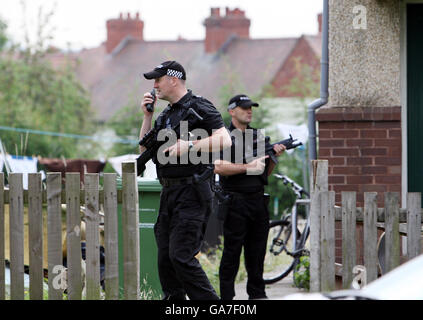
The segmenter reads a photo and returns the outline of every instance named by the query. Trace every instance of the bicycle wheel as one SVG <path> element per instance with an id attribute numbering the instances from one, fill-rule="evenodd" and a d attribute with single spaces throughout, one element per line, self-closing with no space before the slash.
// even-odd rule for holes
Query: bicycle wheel
<path id="1" fill-rule="evenodd" d="M 292 270 L 298 259 L 289 254 L 292 249 L 292 228 L 291 221 L 287 219 L 284 220 L 272 221 L 269 225 L 269 231 L 268 242 L 264 265 L 264 274 L 263 276 L 265 284 L 272 284 L 286 277 Z M 300 241 L 301 233 L 297 227 L 297 245 Z"/>

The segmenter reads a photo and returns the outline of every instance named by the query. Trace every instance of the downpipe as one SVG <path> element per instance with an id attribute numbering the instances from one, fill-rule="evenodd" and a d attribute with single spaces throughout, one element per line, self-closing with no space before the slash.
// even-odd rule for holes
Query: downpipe
<path id="1" fill-rule="evenodd" d="M 320 92 L 320 98 L 312 102 L 308 107 L 308 120 L 309 142 L 309 160 L 317 160 L 317 147 L 316 138 L 317 140 L 315 114 L 316 110 L 323 106 L 327 104 L 329 95 L 328 90 L 328 82 L 329 78 L 328 74 L 329 70 L 328 42 L 329 30 L 329 0 L 324 0 L 323 3 L 322 26 L 322 46 L 321 69 Z"/>

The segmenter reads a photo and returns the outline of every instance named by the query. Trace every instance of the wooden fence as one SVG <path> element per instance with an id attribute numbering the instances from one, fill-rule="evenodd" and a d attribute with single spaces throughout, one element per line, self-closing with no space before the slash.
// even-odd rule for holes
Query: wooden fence
<path id="1" fill-rule="evenodd" d="M 140 277 L 139 272 L 138 188 L 134 163 L 123 163 L 122 168 L 122 189 L 117 191 L 116 174 L 104 173 L 104 189 L 99 188 L 99 174 L 85 174 L 85 188 L 80 189 L 80 173 L 66 173 L 65 186 L 63 191 L 61 173 L 47 173 L 46 190 L 42 188 L 41 173 L 28 174 L 28 190 L 23 190 L 22 173 L 11 173 L 8 177 L 9 189 L 4 189 L 4 175 L 0 172 L 0 299 L 6 299 L 5 276 L 5 205 L 9 204 L 10 284 L 10 300 L 21 300 L 25 298 L 24 285 L 24 205 L 28 205 L 29 291 L 29 299 L 43 299 L 43 255 L 47 254 L 48 266 L 48 300 L 63 300 L 63 291 L 66 287 L 68 300 L 79 300 L 83 298 L 83 288 L 85 283 L 86 299 L 100 299 L 100 219 L 99 208 L 102 203 L 104 210 L 105 286 L 105 299 L 119 299 L 118 244 L 118 202 L 122 207 L 121 214 L 122 218 L 123 280 L 123 299 L 134 300 L 139 298 Z M 62 204 L 66 204 L 66 234 L 67 272 L 63 273 L 62 238 Z M 81 262 L 81 206 L 85 206 L 86 246 L 86 254 L 85 267 Z M 43 205 L 47 207 L 47 252 L 43 252 Z"/>
<path id="2" fill-rule="evenodd" d="M 363 243 L 364 249 L 363 259 L 365 268 L 359 266 L 366 274 L 365 282 L 369 283 L 378 277 L 378 228 L 383 228 L 385 232 L 384 260 L 385 273 L 400 265 L 401 246 L 400 235 L 406 235 L 407 241 L 405 245 L 407 253 L 406 259 L 410 260 L 421 253 L 421 220 L 422 214 L 420 193 L 409 193 L 407 199 L 407 209 L 400 209 L 399 194 L 395 192 L 388 192 L 384 194 L 384 208 L 377 208 L 377 193 L 373 192 L 364 193 L 364 208 L 356 208 L 356 192 L 342 192 L 342 207 L 335 206 L 335 193 L 328 190 L 328 160 L 318 160 L 312 162 L 311 200 L 310 209 L 310 245 L 310 290 L 316 292 L 323 291 L 327 292 L 335 289 L 335 276 L 336 272 L 335 253 L 335 221 L 342 221 L 342 266 L 338 265 L 339 272 L 342 276 L 342 288 L 350 288 L 353 281 L 356 264 L 356 222 L 362 222 L 364 235 Z"/>

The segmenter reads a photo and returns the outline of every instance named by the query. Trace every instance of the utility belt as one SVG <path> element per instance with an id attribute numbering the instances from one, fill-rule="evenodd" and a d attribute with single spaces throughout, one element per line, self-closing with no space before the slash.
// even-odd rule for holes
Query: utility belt
<path id="1" fill-rule="evenodd" d="M 196 183 L 197 182 L 193 179 L 195 178 L 191 176 L 190 177 L 172 178 L 160 178 L 159 180 L 162 186 L 165 187 L 169 187 L 179 185 L 187 185 Z"/>
<path id="2" fill-rule="evenodd" d="M 160 177 L 159 180 L 163 187 L 168 187 L 186 185 L 199 185 L 195 189 L 196 192 L 200 201 L 201 206 L 205 205 L 209 206 L 211 211 L 211 203 L 210 201 L 212 197 L 211 186 L 210 184 L 211 180 L 212 175 L 213 177 L 214 166 L 207 166 L 204 171 L 200 174 L 193 174 L 193 176 L 173 178 L 168 178 Z"/>
<path id="3" fill-rule="evenodd" d="M 208 167 L 207 165 L 201 174 L 194 173 L 193 176 L 184 177 L 172 178 L 168 178 L 160 177 L 159 180 L 162 185 L 162 186 L 167 187 L 178 185 L 183 185 L 196 184 L 202 182 L 210 182 L 213 175 L 214 170 L 214 166 L 210 165 Z"/>

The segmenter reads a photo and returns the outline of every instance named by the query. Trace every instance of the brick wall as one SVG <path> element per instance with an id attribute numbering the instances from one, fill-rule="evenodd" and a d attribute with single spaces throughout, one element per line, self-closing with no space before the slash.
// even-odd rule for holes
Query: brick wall
<path id="1" fill-rule="evenodd" d="M 317 112 L 316 117 L 319 127 L 318 133 L 319 137 L 319 159 L 327 159 L 329 163 L 329 189 L 336 192 L 336 204 L 341 204 L 341 191 L 357 191 L 357 206 L 363 206 L 364 200 L 363 193 L 372 191 L 381 193 L 378 202 L 379 206 L 383 206 L 383 192 L 401 192 L 401 107 L 353 108 L 338 108 L 323 108 Z"/>
<path id="2" fill-rule="evenodd" d="M 378 207 L 384 207 L 384 192 L 401 192 L 401 107 L 377 107 L 373 108 L 343 107 L 319 109 L 316 115 L 319 127 L 318 158 L 329 160 L 329 175 L 328 179 L 329 189 L 335 191 L 335 197 L 336 205 L 341 205 L 341 191 L 357 191 L 357 207 L 364 207 L 364 192 L 378 192 Z M 336 261 L 341 263 L 342 257 L 342 242 L 341 223 L 336 222 L 335 230 L 335 247 Z M 357 244 L 357 263 L 362 263 L 363 251 L 363 226 L 358 225 L 356 230 Z"/>

